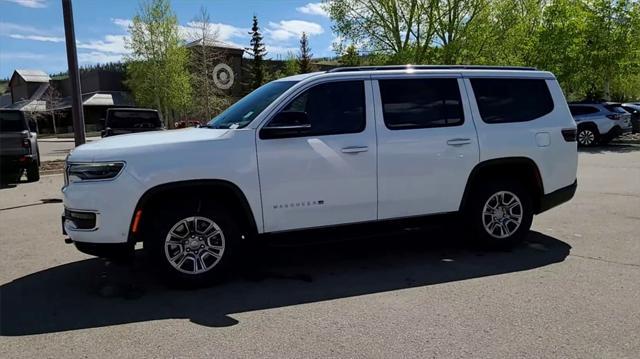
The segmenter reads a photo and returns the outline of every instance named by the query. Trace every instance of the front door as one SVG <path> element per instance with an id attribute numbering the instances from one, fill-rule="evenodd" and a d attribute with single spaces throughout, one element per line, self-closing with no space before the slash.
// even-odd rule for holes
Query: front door
<path id="1" fill-rule="evenodd" d="M 281 135 L 276 138 L 265 138 L 263 131 L 258 130 L 257 149 L 265 232 L 272 232 L 375 220 L 377 215 L 376 150 L 375 128 L 373 112 L 371 84 L 369 80 L 348 80 L 315 84 L 301 92 L 282 108 L 280 112 L 306 113 L 311 126 L 308 130 Z M 264 127 L 269 127 L 271 121 L 267 121 Z"/>

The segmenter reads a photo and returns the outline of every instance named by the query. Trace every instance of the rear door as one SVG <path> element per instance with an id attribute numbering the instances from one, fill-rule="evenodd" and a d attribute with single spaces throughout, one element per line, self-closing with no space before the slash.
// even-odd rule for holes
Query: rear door
<path id="1" fill-rule="evenodd" d="M 379 219 L 385 219 L 457 211 L 471 170 L 478 162 L 479 154 L 477 137 L 462 79 L 455 75 L 421 77 L 417 76 L 396 78 L 379 75 L 374 82 L 374 92 L 376 96 L 376 121 L 378 137 L 378 171 Z"/>

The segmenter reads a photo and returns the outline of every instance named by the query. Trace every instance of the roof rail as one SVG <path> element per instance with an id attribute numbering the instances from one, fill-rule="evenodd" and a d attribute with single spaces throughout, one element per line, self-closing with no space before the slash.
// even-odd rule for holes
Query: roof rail
<path id="1" fill-rule="evenodd" d="M 509 70 L 532 71 L 537 71 L 537 69 L 533 67 L 503 66 L 468 65 L 387 65 L 385 66 L 370 66 L 348 67 L 339 67 L 328 70 L 327 73 L 358 71 L 379 71 L 386 70 L 384 71 L 399 70 L 444 70 L 448 69 L 461 70 L 465 69 L 478 70 Z"/>

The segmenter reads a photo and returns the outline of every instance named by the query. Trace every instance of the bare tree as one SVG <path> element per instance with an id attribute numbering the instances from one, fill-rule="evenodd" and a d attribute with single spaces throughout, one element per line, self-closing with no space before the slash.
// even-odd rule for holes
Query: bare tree
<path id="1" fill-rule="evenodd" d="M 56 110 L 59 110 L 64 103 L 60 94 L 56 88 L 50 85 L 40 98 L 40 100 L 44 102 L 44 111 L 40 111 L 39 114 L 32 114 L 34 119 L 45 118 L 42 115 L 46 113 L 51 120 L 51 124 L 53 128 L 53 132 L 54 134 L 58 133 L 58 127 L 56 124 Z"/>
<path id="2" fill-rule="evenodd" d="M 209 119 L 225 105 L 227 95 L 215 85 L 214 76 L 218 76 L 214 72 L 215 65 L 225 61 L 225 53 L 216 48 L 218 36 L 218 32 L 211 23 L 209 14 L 207 9 L 203 5 L 197 15 L 190 24 L 192 29 L 187 36 L 191 42 L 190 51 L 189 67 L 191 74 L 192 86 L 194 90 L 194 95 L 193 102 L 195 106 L 195 114 Z"/>

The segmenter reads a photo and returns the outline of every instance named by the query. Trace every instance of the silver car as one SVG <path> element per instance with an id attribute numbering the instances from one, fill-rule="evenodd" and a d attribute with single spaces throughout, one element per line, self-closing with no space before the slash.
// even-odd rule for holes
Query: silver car
<path id="1" fill-rule="evenodd" d="M 569 107 L 578 127 L 577 140 L 579 145 L 584 146 L 593 146 L 599 144 L 606 144 L 615 138 L 625 133 L 631 132 L 632 128 L 631 123 L 631 114 L 626 111 L 617 103 L 590 103 L 582 102 L 580 103 L 570 103 Z"/>

